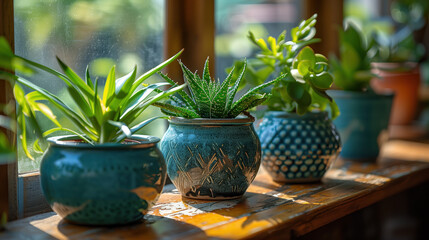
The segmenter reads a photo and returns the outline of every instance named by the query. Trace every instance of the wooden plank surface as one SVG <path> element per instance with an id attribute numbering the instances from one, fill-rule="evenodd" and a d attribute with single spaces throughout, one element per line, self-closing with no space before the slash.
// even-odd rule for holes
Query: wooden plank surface
<path id="1" fill-rule="evenodd" d="M 157 204 L 142 222 L 130 225 L 111 228 L 105 227 L 88 227 L 69 224 L 53 213 L 46 213 L 33 217 L 12 222 L 7 227 L 7 231 L 0 234 L 0 239 L 101 239 L 106 238 L 129 239 L 201 239 L 214 238 L 231 239 L 268 237 L 272 239 L 287 239 L 291 237 L 301 236 L 324 225 L 395 194 L 421 184 L 429 182 L 429 148 L 418 143 L 411 143 L 394 141 L 390 150 L 385 148 L 382 152 L 383 156 L 376 164 L 344 162 L 338 159 L 334 168 L 330 169 L 321 183 L 286 185 L 274 182 L 270 178 L 264 171 L 260 171 L 257 177 L 242 199 L 226 201 L 200 201 L 183 198 L 172 185 L 166 187 Z M 395 157 L 411 151 L 414 158 L 400 160 Z"/>

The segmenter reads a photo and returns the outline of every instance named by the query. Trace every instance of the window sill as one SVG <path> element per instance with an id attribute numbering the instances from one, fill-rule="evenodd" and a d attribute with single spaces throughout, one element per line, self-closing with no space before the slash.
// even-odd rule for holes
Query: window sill
<path id="1" fill-rule="evenodd" d="M 199 201 L 182 198 L 173 185 L 167 185 L 156 206 L 149 212 L 144 221 L 135 224 L 113 228 L 77 226 L 67 223 L 54 213 L 46 213 L 9 223 L 6 231 L 0 234 L 0 239 L 20 239 L 73 238 L 77 239 L 110 237 L 124 239 L 142 237 L 146 239 L 169 238 L 189 239 L 212 238 L 252 238 L 263 237 L 286 238 L 301 236 L 352 213 L 389 197 L 395 194 L 403 192 L 416 186 L 429 182 L 429 150 L 427 144 L 393 141 L 384 146 L 383 156 L 377 164 L 359 163 L 354 163 L 337 160 L 336 165 L 326 175 L 321 183 L 285 185 L 274 182 L 262 169 L 242 199 L 226 201 Z"/>

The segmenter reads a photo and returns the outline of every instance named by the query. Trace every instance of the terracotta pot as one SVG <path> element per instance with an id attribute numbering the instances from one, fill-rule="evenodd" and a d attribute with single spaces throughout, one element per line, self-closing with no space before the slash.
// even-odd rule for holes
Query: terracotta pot
<path id="1" fill-rule="evenodd" d="M 407 62 L 405 63 L 372 63 L 373 73 L 379 76 L 381 78 L 373 78 L 371 81 L 371 87 L 378 93 L 383 93 L 388 89 L 393 91 L 395 94 L 390 121 L 389 124 L 400 125 L 406 125 L 411 123 L 415 118 L 418 105 L 418 96 L 420 81 L 420 73 L 418 63 Z"/>

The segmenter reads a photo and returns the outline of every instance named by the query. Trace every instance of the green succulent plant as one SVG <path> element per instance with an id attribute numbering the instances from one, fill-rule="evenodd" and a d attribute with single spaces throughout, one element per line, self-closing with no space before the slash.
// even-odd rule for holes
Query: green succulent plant
<path id="1" fill-rule="evenodd" d="M 29 81 L 23 77 L 4 71 L 0 71 L 0 75 L 14 80 L 14 95 L 18 105 L 17 114 L 17 121 L 22 131 L 22 144 L 27 157 L 32 157 L 28 150 L 27 141 L 27 125 L 31 125 L 36 133 L 41 139 L 57 131 L 66 131 L 78 136 L 84 141 L 91 144 L 113 142 L 120 142 L 129 137 L 137 131 L 159 117 L 151 118 L 142 122 L 135 121 L 140 114 L 152 104 L 183 89 L 185 85 L 176 86 L 165 91 L 155 91 L 169 83 L 158 83 L 147 85 L 144 81 L 177 58 L 181 52 L 138 77 L 136 73 L 136 66 L 131 72 L 120 78 L 116 78 L 115 67 L 112 67 L 107 77 L 103 91 L 99 91 L 98 78 L 93 81 L 87 68 L 84 78 L 79 77 L 74 71 L 58 58 L 57 59 L 63 73 L 57 71 L 14 54 L 4 38 L 0 38 L 0 67 L 11 69 L 18 67 L 26 72 L 30 72 L 34 69 L 42 70 L 54 76 L 66 84 L 66 88 L 73 102 L 73 108 L 64 102 L 61 98 Z M 76 129 L 70 129 L 63 126 L 57 119 L 50 107 L 43 102 L 47 102 L 67 117 L 74 125 Z M 40 128 L 35 113 L 39 112 L 57 126 L 44 132 Z M 42 150 L 37 140 L 33 148 L 39 151 Z M 33 91 L 25 93 L 21 85 L 27 87 Z"/>
<path id="2" fill-rule="evenodd" d="M 307 20 L 304 20 L 296 27 L 292 29 L 290 34 L 291 40 L 286 42 L 286 31 L 284 31 L 276 38 L 269 36 L 266 40 L 262 38 L 257 39 L 251 31 L 248 37 L 260 50 L 257 54 L 255 58 L 249 59 L 249 70 L 245 77 L 248 83 L 252 85 L 264 83 L 271 76 L 285 74 L 285 76 L 275 83 L 271 90 L 272 97 L 264 104 L 268 106 L 268 110 L 283 111 L 301 114 L 314 110 L 323 110 L 329 105 L 331 108 L 331 115 L 334 119 L 339 113 L 339 110 L 332 98 L 326 94 L 326 90 L 330 88 L 333 82 L 333 78 L 328 71 L 329 67 L 327 58 L 320 54 L 315 53 L 308 45 L 320 41 L 314 38 L 316 31 L 315 27 L 317 14 L 315 14 Z M 243 66 L 238 62 L 234 65 L 239 68 Z"/>
<path id="3" fill-rule="evenodd" d="M 369 51 L 372 47 L 366 41 L 361 31 L 352 24 L 347 24 L 344 30 L 341 29 L 339 33 L 340 39 L 340 59 L 333 55 L 331 56 L 330 61 L 331 69 L 334 76 L 334 83 L 339 89 L 350 91 L 363 91 L 368 89 L 371 78 L 375 77 L 375 75 L 371 73 L 371 60 L 369 56 Z"/>
<path id="4" fill-rule="evenodd" d="M 235 95 L 246 70 L 247 61 L 244 61 L 244 66 L 240 74 L 234 79 L 234 69 L 222 83 L 211 78 L 209 71 L 209 61 L 207 57 L 204 67 L 203 73 L 201 77 L 196 73 L 192 73 L 182 62 L 179 62 L 189 89 L 190 95 L 183 90 L 179 91 L 177 96 L 169 96 L 169 102 L 163 103 L 154 103 L 154 105 L 160 108 L 166 114 L 170 116 L 189 118 L 234 118 L 248 109 L 258 106 L 269 98 L 272 95 L 267 93 L 259 94 L 260 90 L 280 80 L 283 76 L 281 76 L 276 79 L 253 88 L 247 92 L 240 98 L 234 102 Z M 177 84 L 167 76 L 161 73 L 159 73 L 169 84 Z"/>

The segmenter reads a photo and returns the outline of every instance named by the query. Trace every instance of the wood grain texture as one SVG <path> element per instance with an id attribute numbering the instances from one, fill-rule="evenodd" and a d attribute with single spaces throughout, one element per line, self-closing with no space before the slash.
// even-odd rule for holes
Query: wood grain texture
<path id="1" fill-rule="evenodd" d="M 215 29 L 214 10 L 214 0 L 166 0 L 166 19 L 165 42 L 165 58 L 168 58 L 184 48 L 184 51 L 179 58 L 192 72 L 198 71 L 201 75 L 203 68 L 206 57 L 210 57 L 210 72 L 213 77 L 215 60 L 214 47 Z M 183 75 L 179 65 L 176 61 L 165 68 L 165 70 L 172 79 L 177 82 L 183 83 Z"/>
<path id="2" fill-rule="evenodd" d="M 176 189 L 171 185 L 166 186 L 157 204 L 149 213 L 142 222 L 131 225 L 111 228 L 105 227 L 90 227 L 73 225 L 66 222 L 54 213 L 47 213 L 9 223 L 6 232 L 0 234 L 0 239 L 37 239 L 55 238 L 60 239 L 101 239 L 110 237 L 124 239 L 160 239 L 164 238 L 173 239 L 240 239 L 244 238 L 248 239 L 265 237 L 271 239 L 287 239 L 301 236 L 345 216 L 389 197 L 418 185 L 429 183 L 429 157 L 414 159 L 419 161 L 404 160 L 392 158 L 386 149 L 383 154 L 387 155 L 374 164 L 345 162 L 339 159 L 334 168 L 330 169 L 321 183 L 284 185 L 280 183 L 273 182 L 262 169 L 242 199 L 223 201 L 201 201 L 182 198 Z M 395 152 L 405 153 L 411 148 L 424 152 L 428 148 L 423 148 L 418 144 L 395 141 Z"/>
<path id="3" fill-rule="evenodd" d="M 9 219 L 16 219 L 17 214 L 16 195 L 16 178 L 17 174 L 16 167 L 16 162 L 8 165 L 0 165 L 0 213 L 5 211 L 8 212 Z M 4 36 L 14 50 L 14 23 L 13 0 L 2 0 L 0 3 L 0 36 Z M 11 86 L 6 82 L 0 79 L 0 104 L 6 103 L 13 99 L 13 95 Z M 11 142 L 15 142 L 15 136 L 12 132 L 8 131 L 6 132 Z M 1 128 L 0 131 L 4 131 Z"/>
<path id="4" fill-rule="evenodd" d="M 330 54 L 335 53 L 338 57 L 339 49 L 339 38 L 338 29 L 342 27 L 343 23 L 343 0 L 326 0 L 322 1 L 318 0 L 305 0 L 304 3 L 304 14 L 305 18 L 310 18 L 313 14 L 317 13 L 318 15 L 316 27 L 317 30 L 316 37 L 321 39 L 321 42 L 312 44 L 312 48 L 314 48 L 316 52 L 320 53 L 326 56 Z"/>

